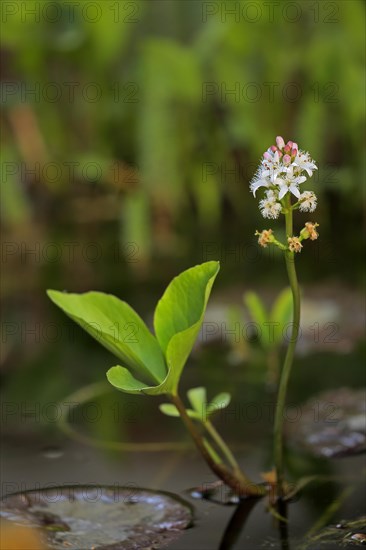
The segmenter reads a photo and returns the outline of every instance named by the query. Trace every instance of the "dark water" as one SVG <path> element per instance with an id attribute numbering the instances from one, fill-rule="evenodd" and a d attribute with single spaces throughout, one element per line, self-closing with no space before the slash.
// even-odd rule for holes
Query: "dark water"
<path id="1" fill-rule="evenodd" d="M 177 455 L 172 453 L 130 454 L 118 462 L 102 454 L 78 445 L 64 443 L 62 455 L 53 458 L 39 450 L 38 446 L 8 444 L 4 450 L 2 479 L 7 481 L 3 482 L 2 489 L 5 494 L 17 490 L 51 487 L 55 485 L 83 484 L 102 485 L 123 485 L 129 487 L 132 495 L 139 488 L 146 487 L 174 492 L 194 506 L 194 526 L 186 531 L 181 538 L 168 547 L 177 550 L 203 550 L 231 548 L 297 548 L 301 537 L 314 527 L 358 517 L 365 512 L 364 473 L 365 461 L 363 456 L 333 461 L 331 465 L 332 481 L 321 483 L 315 482 L 297 496 L 288 507 L 288 528 L 289 546 L 284 546 L 278 521 L 268 512 L 268 499 L 241 504 L 241 511 L 237 506 L 192 499 L 187 491 L 188 487 L 213 482 L 214 478 L 193 451 Z M 262 461 L 260 453 L 251 451 L 248 470 L 255 478 Z M 215 496 L 219 502 L 225 500 L 224 489 Z"/>
<path id="2" fill-rule="evenodd" d="M 211 483 L 216 480 L 191 445 L 184 451 L 173 450 L 161 452 L 128 452 L 94 447 L 66 437 L 57 427 L 57 403 L 39 399 L 37 407 L 27 413 L 23 400 L 14 400 L 3 403 L 6 418 L 1 460 L 2 496 L 17 491 L 61 485 L 123 485 L 132 489 L 147 488 L 172 492 L 187 500 L 194 508 L 194 524 L 170 548 L 178 550 L 245 549 L 267 548 L 288 549 L 301 548 L 300 540 L 311 531 L 315 532 L 325 526 L 365 515 L 364 481 L 366 466 L 364 453 L 342 458 L 317 457 L 289 444 L 286 457 L 289 480 L 318 475 L 323 477 L 306 485 L 288 506 L 288 525 L 282 531 L 278 521 L 269 511 L 267 498 L 239 506 L 225 505 L 226 495 L 224 490 L 217 492 L 216 502 L 192 499 L 189 488 Z M 223 356 L 213 351 L 205 352 L 188 366 L 182 390 L 197 385 L 197 379 L 204 380 L 210 368 L 210 396 L 225 389 L 233 392 L 233 401 L 226 413 L 220 412 L 216 424 L 220 432 L 226 436 L 244 469 L 255 482 L 262 482 L 260 474 L 273 468 L 271 444 L 274 396 L 264 383 L 262 373 L 223 363 Z M 99 440 L 104 438 L 122 441 L 149 442 L 156 441 L 189 442 L 179 420 L 164 417 L 157 410 L 157 400 L 125 396 L 113 390 L 105 396 L 92 400 L 92 404 L 74 419 L 74 426 L 80 433 Z M 364 384 L 363 350 L 359 348 L 347 355 L 322 353 L 299 358 L 289 392 L 289 405 L 301 407 L 307 399 L 326 389 L 348 386 L 359 387 Z M 94 411 L 103 411 L 100 419 Z M 214 369 L 219 362 L 222 368 Z M 223 367 L 225 383 L 223 388 Z"/>

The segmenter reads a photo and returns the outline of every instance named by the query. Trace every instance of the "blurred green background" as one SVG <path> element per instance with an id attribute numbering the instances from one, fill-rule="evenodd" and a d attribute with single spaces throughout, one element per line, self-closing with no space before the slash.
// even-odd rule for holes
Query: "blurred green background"
<path id="1" fill-rule="evenodd" d="M 312 218 L 320 224 L 320 239 L 306 246 L 299 260 L 300 279 L 305 286 L 334 284 L 359 289 L 362 283 L 364 202 L 363 182 L 364 120 L 364 36 L 365 4 L 360 0 L 325 2 L 212 1 L 184 0 L 73 2 L 28 1 L 24 2 L 2 2 L 2 159 L 1 198 L 2 218 L 3 370 L 8 396 L 31 396 L 38 399 L 60 398 L 85 383 L 102 379 L 111 358 L 63 318 L 46 299 L 44 290 L 49 287 L 77 291 L 96 289 L 115 293 L 128 301 L 147 316 L 170 278 L 188 266 L 210 259 L 222 260 L 218 289 L 262 287 L 274 292 L 287 285 L 282 258 L 257 248 L 254 230 L 281 225 L 261 218 L 257 203 L 248 189 L 262 152 L 273 143 L 277 134 L 295 141 L 315 159 L 319 168 L 308 187 L 318 194 L 319 206 Z M 309 216 L 299 214 L 296 224 L 300 228 Z"/>

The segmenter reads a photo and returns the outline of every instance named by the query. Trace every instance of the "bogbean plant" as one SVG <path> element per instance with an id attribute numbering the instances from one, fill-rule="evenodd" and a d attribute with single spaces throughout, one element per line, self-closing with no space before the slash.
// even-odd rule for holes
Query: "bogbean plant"
<path id="1" fill-rule="evenodd" d="M 107 379 L 116 388 L 125 393 L 158 396 L 164 395 L 171 401 L 160 406 L 161 411 L 167 415 L 180 417 L 191 435 L 196 446 L 213 472 L 239 496 L 259 496 L 266 492 L 265 486 L 254 484 L 243 471 L 225 442 L 212 423 L 212 417 L 219 407 L 227 406 L 231 400 L 228 393 L 219 394 L 208 404 L 204 387 L 189 389 L 188 398 L 191 407 L 187 409 L 179 393 L 179 382 L 185 365 L 201 327 L 210 293 L 220 267 L 218 262 L 210 261 L 191 268 L 178 275 L 168 286 L 156 307 L 154 315 L 154 336 L 138 314 L 125 302 L 114 296 L 98 292 L 75 294 L 49 290 L 48 295 L 52 301 L 120 360 L 121 364 L 111 367 L 107 372 Z M 285 489 L 283 465 L 283 416 L 287 388 L 299 329 L 300 313 L 300 296 L 295 267 L 295 255 L 301 251 L 304 240 L 317 238 L 316 224 L 308 221 L 297 236 L 293 231 L 293 212 L 298 209 L 302 212 L 312 212 L 316 206 L 316 196 L 310 191 L 300 192 L 300 186 L 316 167 L 309 155 L 298 149 L 297 144 L 290 141 L 285 145 L 283 138 L 277 137 L 276 144 L 265 151 L 257 173 L 250 186 L 254 196 L 259 188 L 265 188 L 265 196 L 259 204 L 263 217 L 275 219 L 282 214 L 285 218 L 287 240 L 284 244 L 276 238 L 272 228 L 257 232 L 259 244 L 264 247 L 270 245 L 279 247 L 283 251 L 292 293 L 293 312 L 292 332 L 280 378 L 276 408 L 274 432 L 274 459 L 276 471 L 275 481 L 278 497 L 284 496 Z M 134 327 L 136 338 L 123 338 L 117 329 L 121 327 Z"/>

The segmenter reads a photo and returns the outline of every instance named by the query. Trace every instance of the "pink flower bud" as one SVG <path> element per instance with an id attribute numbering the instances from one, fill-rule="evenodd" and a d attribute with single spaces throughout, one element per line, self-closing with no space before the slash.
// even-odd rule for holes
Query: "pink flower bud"
<path id="1" fill-rule="evenodd" d="M 291 147 L 287 144 L 284 148 L 284 152 L 287 154 L 291 152 Z"/>
<path id="2" fill-rule="evenodd" d="M 293 142 L 292 141 L 288 141 L 287 144 L 291 149 L 293 146 Z"/>
<path id="3" fill-rule="evenodd" d="M 290 164 L 291 160 L 291 157 L 287 154 L 285 154 L 283 158 L 283 162 L 286 164 Z"/>
<path id="4" fill-rule="evenodd" d="M 277 147 L 273 145 L 273 146 L 270 147 L 270 148 L 272 152 L 276 152 L 277 151 Z"/>
<path id="5" fill-rule="evenodd" d="M 292 146 L 293 148 L 298 150 L 298 144 L 294 142 L 293 141 Z"/>
<path id="6" fill-rule="evenodd" d="M 285 145 L 284 139 L 280 136 L 277 136 L 276 138 L 276 142 L 278 149 L 282 149 Z"/>
<path id="7" fill-rule="evenodd" d="M 283 155 L 283 154 L 280 150 L 278 153 L 280 159 Z"/>
<path id="8" fill-rule="evenodd" d="M 293 148 L 291 151 L 291 155 L 292 157 L 296 157 L 298 152 L 297 148 Z"/>
<path id="9" fill-rule="evenodd" d="M 266 151 L 263 155 L 263 157 L 267 160 L 271 160 L 272 158 L 272 157 L 269 152 Z"/>

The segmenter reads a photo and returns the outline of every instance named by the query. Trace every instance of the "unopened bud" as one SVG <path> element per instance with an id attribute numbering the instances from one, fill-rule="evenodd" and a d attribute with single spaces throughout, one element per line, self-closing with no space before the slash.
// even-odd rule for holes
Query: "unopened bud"
<path id="1" fill-rule="evenodd" d="M 283 162 L 286 164 L 290 164 L 291 162 L 291 157 L 287 154 L 285 154 L 283 158 Z"/>
<path id="2" fill-rule="evenodd" d="M 286 154 L 290 153 L 291 152 L 291 148 L 288 144 L 283 148 L 285 149 L 283 149 Z"/>
<path id="3" fill-rule="evenodd" d="M 273 146 L 270 147 L 270 148 L 272 152 L 276 152 L 277 151 L 277 147 L 273 145 Z"/>
<path id="4" fill-rule="evenodd" d="M 296 157 L 298 153 L 298 150 L 295 148 L 294 147 L 291 151 L 291 155 L 292 157 Z"/>
<path id="5" fill-rule="evenodd" d="M 285 145 L 284 139 L 280 136 L 277 136 L 276 138 L 276 142 L 278 149 L 282 149 Z"/>

